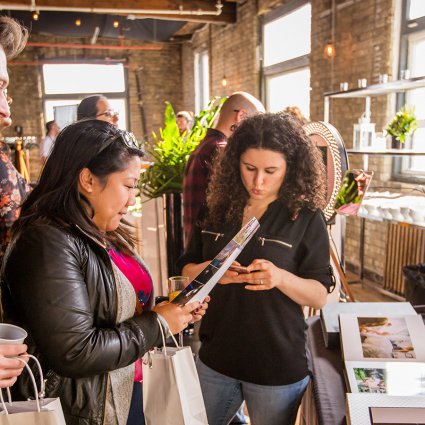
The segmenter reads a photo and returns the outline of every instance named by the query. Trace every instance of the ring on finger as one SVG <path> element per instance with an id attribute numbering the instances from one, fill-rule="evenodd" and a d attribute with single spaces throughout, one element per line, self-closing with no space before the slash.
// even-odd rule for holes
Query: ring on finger
<path id="1" fill-rule="evenodd" d="M 263 285 L 263 279 L 260 279 L 260 285 Z"/>

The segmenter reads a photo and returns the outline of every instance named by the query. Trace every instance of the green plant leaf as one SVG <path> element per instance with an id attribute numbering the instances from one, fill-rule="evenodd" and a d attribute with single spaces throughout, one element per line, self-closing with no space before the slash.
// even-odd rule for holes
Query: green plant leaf
<path id="1" fill-rule="evenodd" d="M 417 121 L 415 115 L 414 108 L 408 108 L 405 104 L 396 114 L 393 118 L 391 122 L 385 127 L 386 134 L 394 137 L 401 142 L 404 143 L 408 134 L 413 134 L 417 127 Z"/>
<path id="2" fill-rule="evenodd" d="M 217 117 L 226 98 L 212 98 L 206 109 L 202 111 L 195 117 L 193 126 L 189 133 L 180 135 L 176 122 L 174 110 L 171 104 L 167 101 L 164 113 L 164 123 L 163 127 L 159 129 L 158 134 L 153 131 L 153 137 L 154 143 L 146 143 L 146 151 L 152 162 L 152 164 L 141 176 L 139 187 L 142 193 L 149 198 L 155 198 L 167 193 L 178 193 L 182 192 L 184 171 L 188 160 L 191 153 L 205 136 L 207 129 L 213 125 Z"/>

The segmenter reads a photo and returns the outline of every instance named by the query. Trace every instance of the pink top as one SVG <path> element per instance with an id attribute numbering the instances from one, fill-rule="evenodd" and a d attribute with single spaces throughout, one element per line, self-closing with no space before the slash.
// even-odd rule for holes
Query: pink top
<path id="1" fill-rule="evenodd" d="M 144 311 L 144 306 L 148 304 L 149 299 L 152 295 L 153 285 L 150 277 L 146 270 L 142 267 L 140 263 L 131 256 L 122 253 L 114 249 L 110 249 L 108 252 L 112 260 L 115 264 L 131 283 L 136 293 L 136 306 L 135 315 L 139 315 Z M 134 382 L 140 382 L 143 380 L 142 369 L 142 362 L 140 358 L 135 364 L 135 375 Z"/>

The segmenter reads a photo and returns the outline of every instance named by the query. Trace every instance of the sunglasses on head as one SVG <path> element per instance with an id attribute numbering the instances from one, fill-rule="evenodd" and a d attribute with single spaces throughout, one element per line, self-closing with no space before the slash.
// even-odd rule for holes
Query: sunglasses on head
<path id="1" fill-rule="evenodd" d="M 120 141 L 125 144 L 129 148 L 134 149 L 140 151 L 144 155 L 143 151 L 139 145 L 134 133 L 123 130 L 118 129 L 115 134 L 104 142 L 101 146 L 97 153 L 99 154 L 111 145 L 114 141 Z"/>

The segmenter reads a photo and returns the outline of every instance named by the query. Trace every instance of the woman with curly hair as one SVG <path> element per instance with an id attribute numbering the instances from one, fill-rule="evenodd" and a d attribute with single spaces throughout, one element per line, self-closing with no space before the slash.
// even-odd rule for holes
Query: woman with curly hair
<path id="1" fill-rule="evenodd" d="M 195 277 L 253 215 L 260 221 L 260 228 L 239 256 L 237 265 L 245 267 L 238 272 L 228 270 L 212 292 L 208 313 L 203 319 L 200 330 L 201 347 L 197 365 L 210 425 L 227 425 L 245 399 L 252 425 L 293 424 L 310 374 L 307 363 L 304 316 L 301 306 L 309 306 L 319 309 L 325 304 L 327 292 L 332 285 L 332 275 L 329 262 L 330 253 L 326 225 L 321 209 L 325 204 L 324 165 L 319 150 L 314 146 L 297 121 L 291 115 L 266 113 L 248 118 L 241 123 L 230 138 L 217 165 L 209 185 L 206 208 L 179 263 L 185 276 Z"/>

